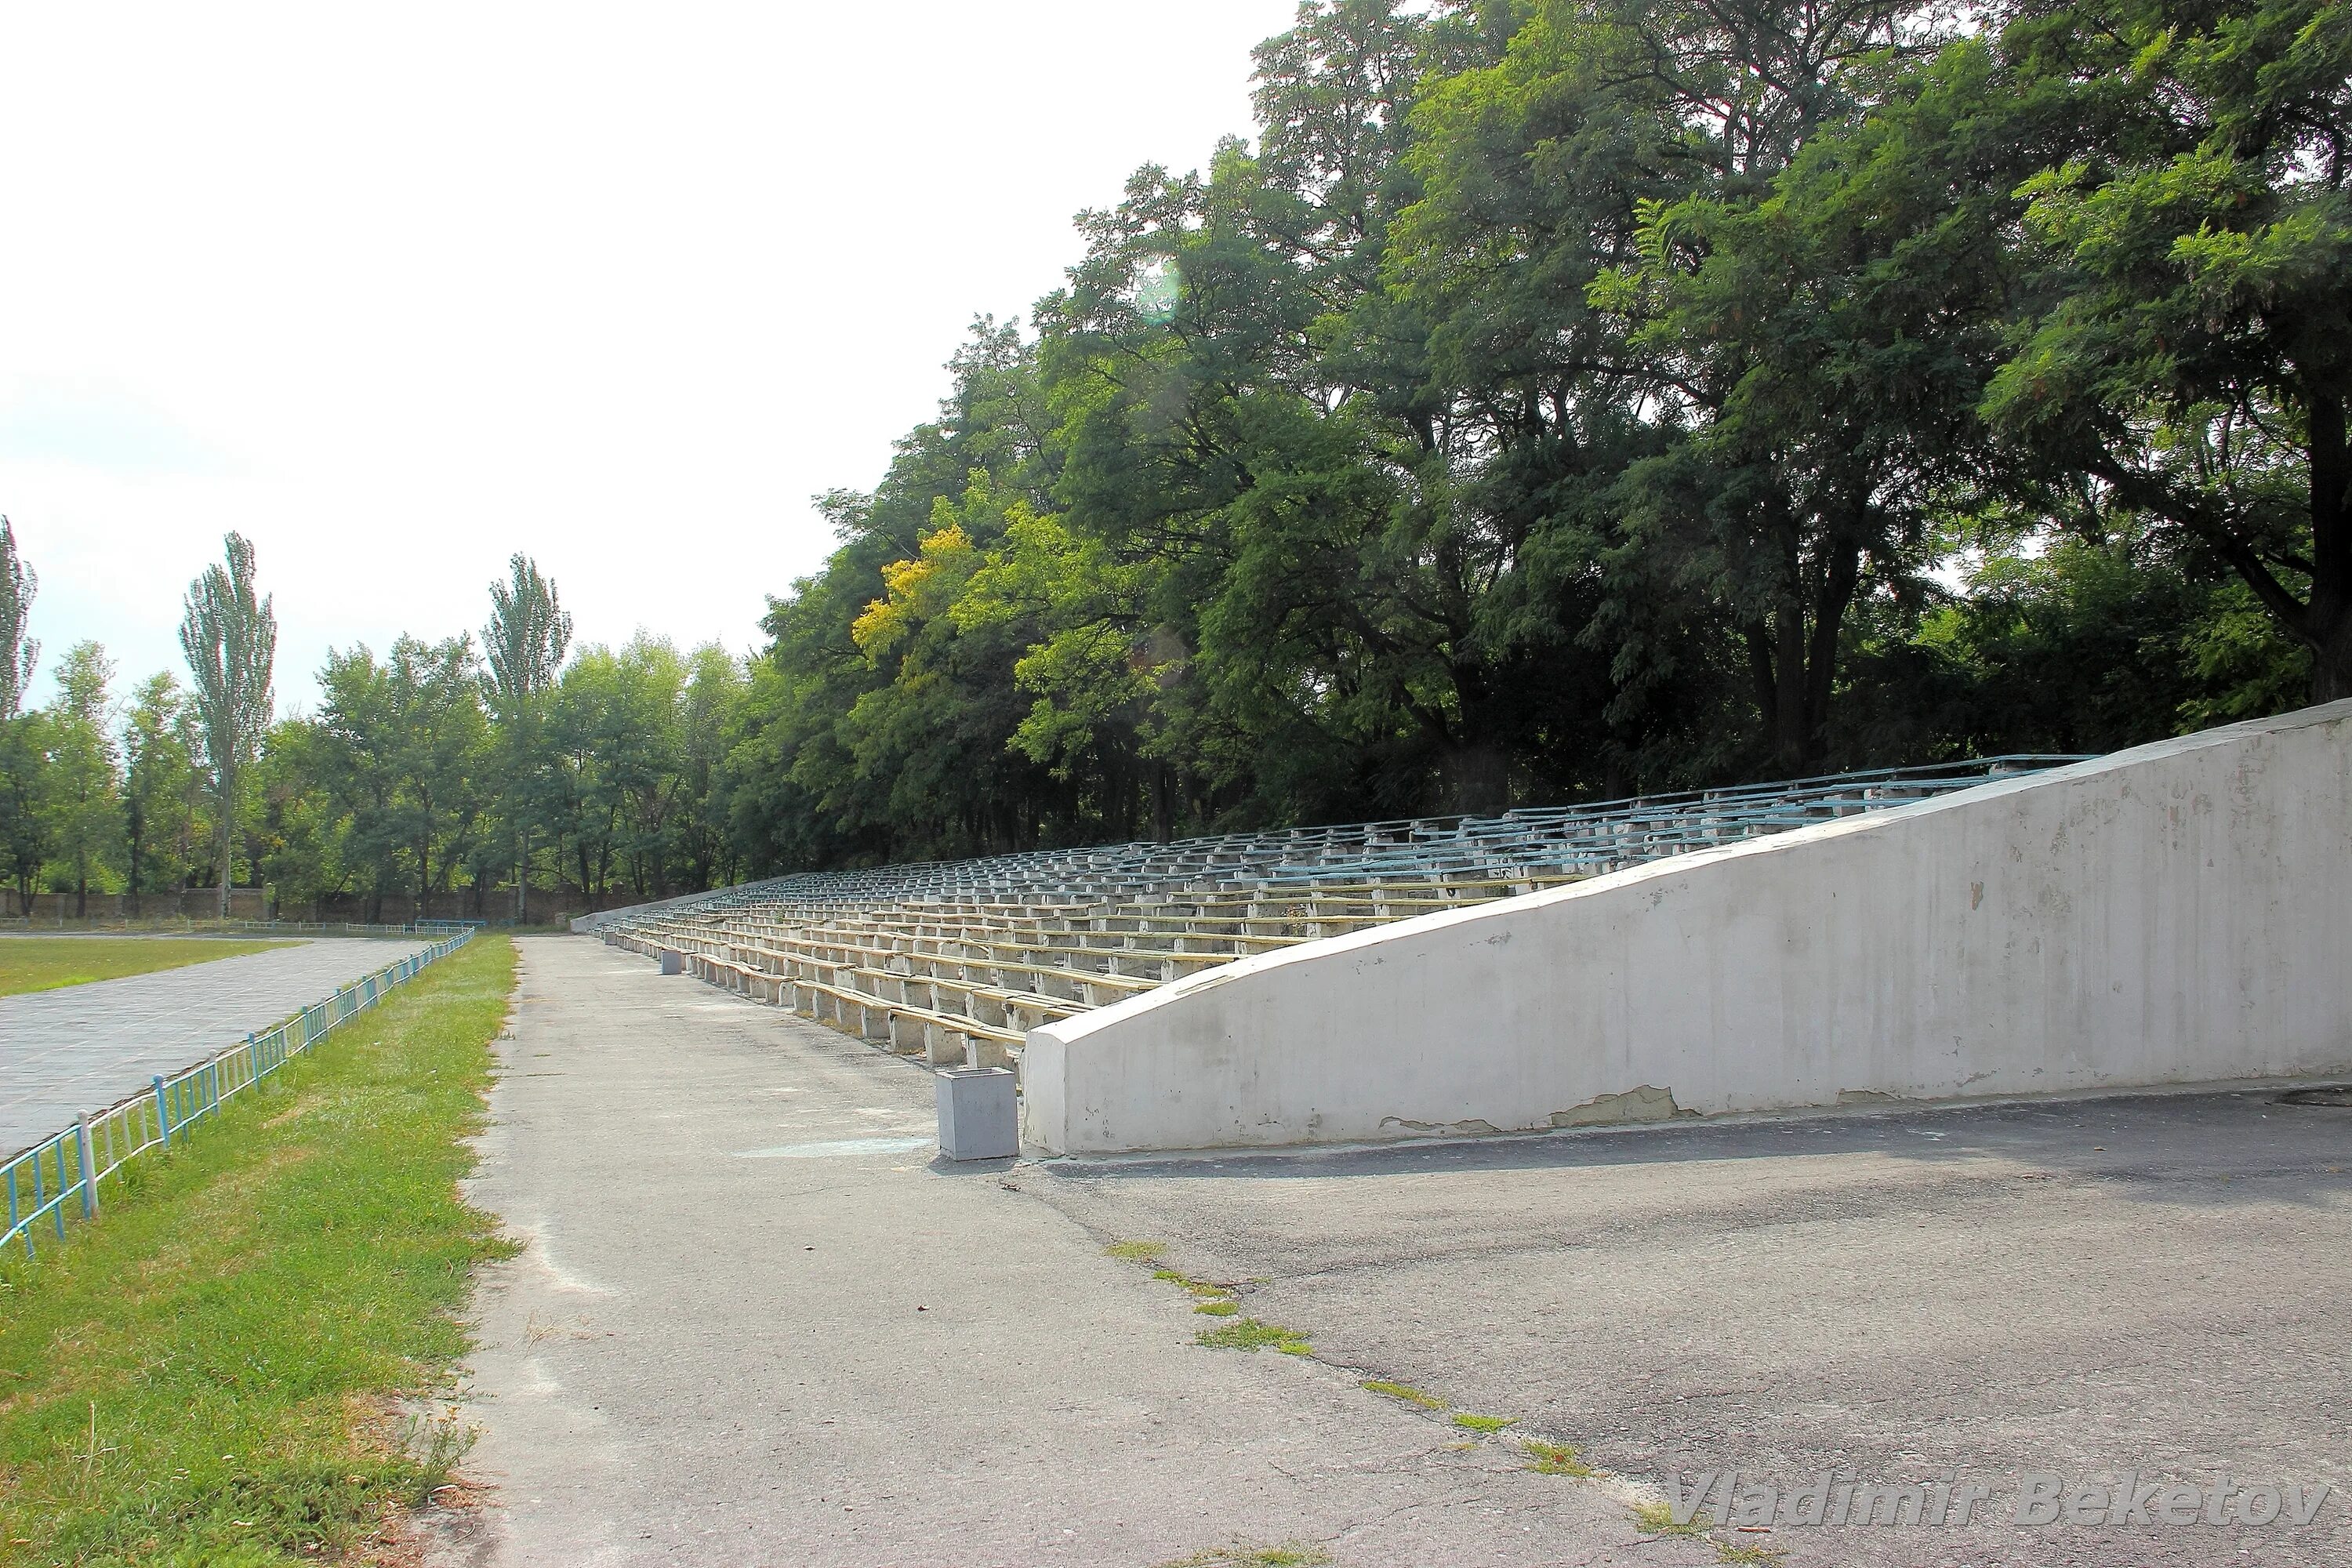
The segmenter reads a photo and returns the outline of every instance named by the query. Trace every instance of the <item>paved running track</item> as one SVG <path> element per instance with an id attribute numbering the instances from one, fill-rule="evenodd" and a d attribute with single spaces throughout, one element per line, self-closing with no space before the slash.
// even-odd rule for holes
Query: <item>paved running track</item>
<path id="1" fill-rule="evenodd" d="M 330 994 L 339 987 L 430 944 L 420 941 L 341 938 L 304 941 L 299 945 L 215 960 L 173 970 L 0 998 L 0 1154 L 13 1153 L 71 1123 L 78 1113 L 113 1104 L 148 1084 L 155 1074 L 171 1075 Z"/>
<path id="2" fill-rule="evenodd" d="M 1638 1540 L 1623 1502 L 1601 1487 L 1533 1474 L 1515 1452 L 1359 1387 L 1360 1373 L 1302 1357 L 1202 1349 L 1188 1297 L 1139 1265 L 1106 1257 L 1101 1237 L 1008 1182 L 1007 1163 L 935 1167 L 930 1077 L 925 1069 L 775 1008 L 760 1006 L 583 937 L 525 937 L 517 1004 L 474 1191 L 527 1250 L 487 1272 L 464 1420 L 481 1428 L 463 1474 L 489 1490 L 483 1507 L 428 1514 L 432 1563 L 591 1568 L 642 1564 L 1139 1567 L 1231 1545 L 1318 1542 L 1340 1563 L 1528 1568 L 1621 1562 L 1683 1568 L 1718 1561 L 1705 1542 Z"/>

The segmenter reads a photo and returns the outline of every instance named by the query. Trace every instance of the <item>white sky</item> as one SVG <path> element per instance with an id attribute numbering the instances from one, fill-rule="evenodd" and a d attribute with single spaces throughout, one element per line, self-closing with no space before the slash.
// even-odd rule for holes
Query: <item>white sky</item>
<path id="1" fill-rule="evenodd" d="M 1078 255 L 1075 212 L 1113 203 L 1137 163 L 1203 166 L 1220 133 L 1248 133 L 1248 47 L 1290 24 L 1293 0 L 1000 0 L 1000 4 L 530 5 L 9 5 L 0 26 L 0 502 L 41 583 L 32 626 L 44 648 L 35 700 L 69 643 L 98 638 L 131 680 L 181 662 L 174 637 L 184 590 L 234 526 L 251 537 L 279 619 L 278 706 L 310 706 L 326 648 L 478 628 L 509 554 L 527 551 L 556 579 L 581 640 L 623 640 L 638 628 L 751 648 L 767 595 L 814 567 L 832 544 L 807 498 L 829 487 L 871 488 L 897 436 L 931 413 L 947 383 L 940 366 L 976 312 L 1024 316 Z"/>

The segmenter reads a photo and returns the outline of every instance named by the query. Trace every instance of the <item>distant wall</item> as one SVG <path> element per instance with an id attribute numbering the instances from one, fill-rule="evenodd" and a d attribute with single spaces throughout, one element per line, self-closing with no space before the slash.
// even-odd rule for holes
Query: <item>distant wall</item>
<path id="1" fill-rule="evenodd" d="M 619 919 L 645 916 L 707 898 L 709 894 L 698 892 L 679 895 L 667 899 L 613 908 L 574 916 L 569 920 L 570 929 L 576 933 L 589 932 Z"/>
<path id="2" fill-rule="evenodd" d="M 2214 731 L 1920 804 L 1622 871 L 1570 888 L 1428 917 L 1255 957 L 1030 1033 L 1024 1065 L 1025 1143 L 1040 1152 L 1088 1152 L 1379 1139 L 1430 1132 L 1518 1130 L 1876 1100 L 2006 1096 L 2352 1070 L 2352 700 Z"/>
<path id="3" fill-rule="evenodd" d="M 82 920 L 111 921 L 123 920 L 215 919 L 219 912 L 219 894 L 216 887 L 143 893 L 138 896 L 90 893 L 85 903 L 74 893 L 35 893 L 30 905 L 33 922 Z M 234 887 L 231 891 L 231 919 L 258 921 L 269 918 L 265 889 Z M 13 889 L 0 889 L 0 918 L 25 919 L 26 909 Z"/>

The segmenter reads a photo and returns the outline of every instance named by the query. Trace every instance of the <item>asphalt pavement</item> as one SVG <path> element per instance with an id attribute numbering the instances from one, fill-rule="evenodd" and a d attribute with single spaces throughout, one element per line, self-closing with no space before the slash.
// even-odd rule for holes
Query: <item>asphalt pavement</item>
<path id="1" fill-rule="evenodd" d="M 583 938 L 530 938 L 476 1194 L 526 1247 L 486 1275 L 464 1418 L 481 1433 L 466 1468 L 483 1500 L 430 1521 L 439 1563 L 1130 1564 L 1262 1561 L 1229 1553 L 1283 1546 L 1344 1565 L 1785 1563 L 1791 1564 L 2335 1564 L 2352 1560 L 2344 1347 L 2352 1312 L 2352 1107 L 2283 1104 L 2273 1093 L 2162 1097 L 1646 1129 L 1220 1159 L 942 1165 L 933 1159 L 929 1076 L 908 1061 Z M 1825 1475 L 1842 1509 L 1856 1487 L 1982 1488 L 1970 1526 L 1805 1526 L 1788 1517 L 1799 1493 Z M 1731 1470 L 1788 1500 L 1769 1526 L 1662 1536 L 1639 1528 L 1635 1507 Z M 2212 1487 L 2228 1471 L 2224 1520 L 2284 1483 L 2288 1511 L 2317 1497 L 2311 1524 L 2140 1524 L 2151 1485 Z M 1204 1348 L 1195 1335 L 1246 1318 L 1295 1331 L 1310 1355 Z M 1161 1268 L 1231 1293 L 1234 1317 L 1196 1315 L 1193 1293 L 1107 1249 L 1157 1242 Z M 2087 1523 L 2011 1524 L 2030 1478 L 2048 1475 Z M 1532 1471 L 1522 1438 L 1570 1445 L 1602 1473 L 1589 1479 Z M 1362 1388 L 1368 1379 L 1422 1394 L 1439 1409 Z"/>

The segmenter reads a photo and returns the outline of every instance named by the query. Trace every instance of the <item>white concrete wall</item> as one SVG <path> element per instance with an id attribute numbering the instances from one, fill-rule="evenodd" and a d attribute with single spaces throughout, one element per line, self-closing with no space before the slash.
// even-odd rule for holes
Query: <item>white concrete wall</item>
<path id="1" fill-rule="evenodd" d="M 2352 1067 L 2352 701 L 2153 745 L 1903 808 L 1634 868 L 1549 892 L 1420 919 L 1252 958 L 1028 1035 L 1024 1142 L 1039 1152 L 1088 1152 L 1377 1139 L 1426 1132 L 1501 1131 L 1899 1099 L 1989 1097 L 2342 1071 Z"/>

